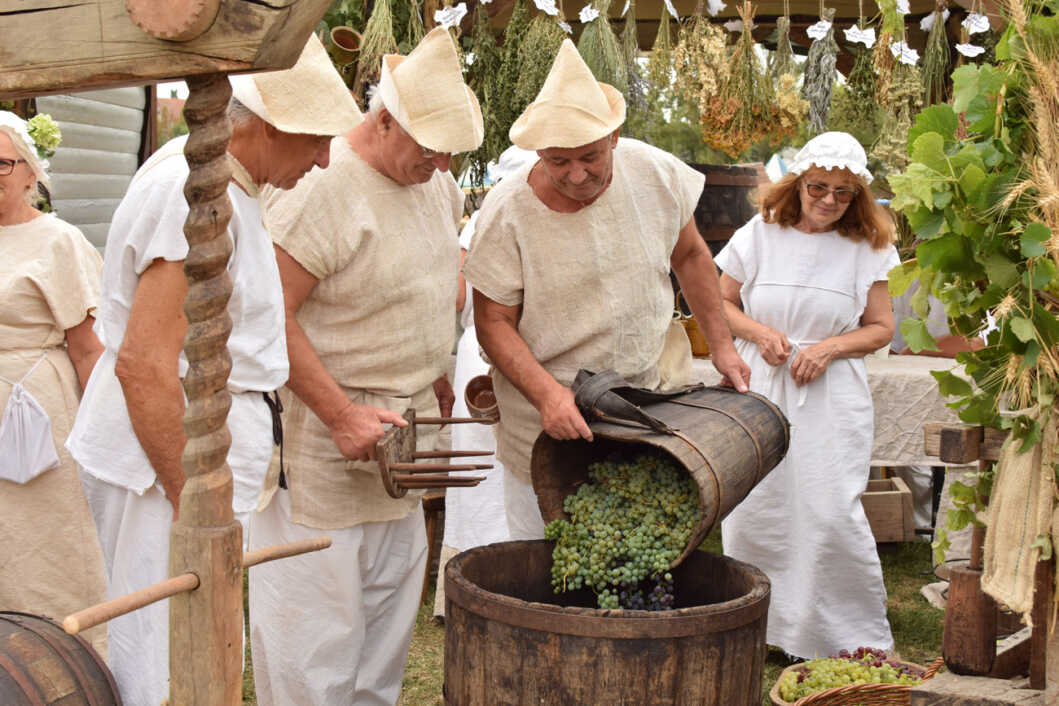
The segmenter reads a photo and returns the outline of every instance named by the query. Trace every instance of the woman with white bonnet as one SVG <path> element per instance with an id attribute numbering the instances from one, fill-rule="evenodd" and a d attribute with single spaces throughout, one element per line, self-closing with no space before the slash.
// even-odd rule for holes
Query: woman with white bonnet
<path id="1" fill-rule="evenodd" d="M 751 366 L 750 388 L 780 406 L 792 425 L 788 455 L 723 522 L 724 553 L 763 569 L 773 583 L 766 641 L 797 657 L 812 658 L 862 646 L 891 650 L 894 644 L 886 615 L 886 593 L 874 538 L 859 499 L 867 484 L 873 439 L 873 408 L 863 356 L 889 344 L 895 327 L 886 283 L 889 270 L 899 264 L 892 219 L 875 200 L 868 186 L 871 180 L 863 147 L 847 133 L 828 132 L 811 139 L 797 154 L 788 175 L 762 193 L 759 214 L 737 231 L 717 258 L 726 313 L 740 354 Z"/>
<path id="2" fill-rule="evenodd" d="M 11 112 L 0 111 L 0 278 L 0 472 L 0 562 L 0 609 L 40 614 L 56 619 L 104 599 L 105 587 L 102 554 L 76 466 L 64 446 L 78 407 L 81 391 L 102 348 L 92 329 L 100 291 L 101 257 L 77 228 L 35 207 L 39 200 L 38 184 L 48 187 L 47 162 L 40 156 L 26 122 Z M 105 657 L 105 627 L 87 632 L 89 641 Z"/>
<path id="3" fill-rule="evenodd" d="M 473 458 L 476 463 L 493 464 L 493 468 L 484 474 L 487 478 L 474 488 L 446 488 L 443 542 L 438 569 L 434 608 L 434 616 L 444 616 L 444 572 L 447 561 L 460 552 L 479 546 L 510 540 L 505 509 L 503 484 L 504 468 L 495 458 L 496 442 L 491 426 L 476 424 L 452 425 L 452 449 L 489 450 L 493 455 Z M 481 356 L 474 321 L 473 299 L 470 286 L 460 274 L 457 307 L 463 332 L 457 345 L 456 364 L 453 381 L 455 396 L 453 415 L 457 417 L 469 415 L 465 394 L 467 384 L 472 378 L 489 374 L 489 365 Z M 512 145 L 503 152 L 495 163 L 489 163 L 488 173 L 493 182 L 498 182 L 521 167 L 538 159 L 537 153 Z M 460 232 L 461 264 L 471 245 L 479 211 L 475 211 Z M 478 472 L 455 472 L 450 475 L 478 475 Z"/>

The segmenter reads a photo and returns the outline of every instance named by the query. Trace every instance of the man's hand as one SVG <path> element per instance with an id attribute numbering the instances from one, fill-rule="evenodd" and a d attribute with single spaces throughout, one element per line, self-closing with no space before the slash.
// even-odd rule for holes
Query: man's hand
<path id="1" fill-rule="evenodd" d="M 541 404 L 539 410 L 544 431 L 554 438 L 560 440 L 569 440 L 582 438 L 588 441 L 593 441 L 592 433 L 577 407 L 572 390 L 564 386 L 556 384 L 554 388 Z"/>
<path id="2" fill-rule="evenodd" d="M 827 368 L 831 361 L 837 356 L 837 347 L 833 342 L 826 340 L 800 351 L 795 357 L 790 366 L 791 375 L 797 386 L 803 386 L 818 378 Z"/>
<path id="3" fill-rule="evenodd" d="M 756 337 L 755 342 L 765 362 L 772 366 L 782 365 L 788 360 L 791 350 L 791 346 L 786 336 L 781 332 L 771 328 L 765 327 L 763 331 Z"/>
<path id="4" fill-rule="evenodd" d="M 173 508 L 173 522 L 177 521 L 179 517 L 180 494 L 186 481 L 186 477 L 182 476 L 178 479 L 170 479 L 168 480 L 158 477 L 162 484 L 165 496 Z"/>
<path id="5" fill-rule="evenodd" d="M 741 358 L 733 346 L 729 346 L 718 351 L 711 351 L 711 359 L 715 368 L 722 376 L 721 385 L 733 387 L 740 392 L 748 392 L 751 372 L 750 366 Z"/>
<path id="6" fill-rule="evenodd" d="M 333 441 L 343 456 L 351 460 L 366 461 L 375 460 L 375 445 L 385 432 L 381 424 L 388 423 L 402 427 L 407 426 L 407 421 L 397 412 L 351 402 L 328 423 Z"/>
<path id="7" fill-rule="evenodd" d="M 438 401 L 441 416 L 446 417 L 451 416 L 453 407 L 455 400 L 455 395 L 451 384 L 446 375 L 443 375 L 433 382 L 433 389 Z"/>

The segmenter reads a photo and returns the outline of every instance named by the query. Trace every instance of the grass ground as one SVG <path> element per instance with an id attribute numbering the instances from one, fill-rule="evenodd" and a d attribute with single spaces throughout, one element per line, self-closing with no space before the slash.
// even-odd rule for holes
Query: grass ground
<path id="1" fill-rule="evenodd" d="M 929 543 L 916 542 L 883 547 L 880 553 L 888 596 L 888 613 L 897 651 L 902 659 L 926 665 L 940 654 L 943 618 L 943 611 L 931 607 L 919 592 L 922 585 L 936 580 L 933 575 Z M 443 703 L 442 695 L 445 628 L 432 618 L 433 590 L 432 585 L 428 600 L 422 604 L 417 618 L 398 706 L 436 706 Z M 770 648 L 763 677 L 762 706 L 771 706 L 768 693 L 781 671 L 791 663 L 781 651 Z M 256 703 L 253 693 L 252 671 L 248 666 L 243 683 L 244 705 Z M 720 538 L 715 532 L 704 544 L 704 549 L 720 553 Z"/>

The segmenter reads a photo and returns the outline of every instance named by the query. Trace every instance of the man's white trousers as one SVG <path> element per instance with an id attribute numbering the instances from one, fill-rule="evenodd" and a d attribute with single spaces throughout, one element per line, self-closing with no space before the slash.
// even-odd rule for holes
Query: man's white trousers
<path id="1" fill-rule="evenodd" d="M 169 555 L 173 508 L 157 484 L 147 489 L 143 495 L 99 479 L 87 473 L 81 473 L 81 479 L 99 536 L 104 557 L 108 600 L 140 590 L 169 578 Z M 168 598 L 107 622 L 108 662 L 124 703 L 136 706 L 156 706 L 169 696 L 169 606 Z M 245 536 L 247 513 L 240 513 L 235 516 L 242 523 Z"/>
<path id="2" fill-rule="evenodd" d="M 403 519 L 325 531 L 291 523 L 289 492 L 280 489 L 264 511 L 252 515 L 250 541 L 253 549 L 325 535 L 332 537 L 331 548 L 267 563 L 250 569 L 249 614 L 256 697 L 260 706 L 346 706 L 350 704 L 391 706 L 397 702 L 420 598 L 427 557 L 424 521 L 421 506 Z"/>

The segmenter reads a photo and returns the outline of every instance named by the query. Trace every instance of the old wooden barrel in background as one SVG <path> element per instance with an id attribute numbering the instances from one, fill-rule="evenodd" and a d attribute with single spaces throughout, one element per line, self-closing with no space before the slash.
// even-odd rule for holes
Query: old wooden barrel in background
<path id="1" fill-rule="evenodd" d="M 99 656 L 83 638 L 67 634 L 58 624 L 47 618 L 18 612 L 0 612 L 0 704 L 7 706 L 38 706 L 42 705 L 81 706 L 120 706 L 122 702 L 110 671 Z"/>
<path id="2" fill-rule="evenodd" d="M 594 595 L 584 589 L 555 596 L 551 586 L 552 542 L 538 540 L 498 543 L 463 552 L 448 563 L 445 574 L 446 608 L 445 703 L 462 706 L 532 705 L 617 705 L 686 704 L 728 706 L 756 706 L 760 704 L 770 586 L 766 575 L 746 563 L 704 552 L 696 552 L 674 571 L 676 609 L 662 612 L 601 610 L 582 606 L 596 605 Z"/>
<path id="3" fill-rule="evenodd" d="M 542 433 L 534 445 L 531 463 L 531 478 L 545 524 L 564 515 L 563 500 L 588 478 L 588 464 L 606 459 L 615 452 L 635 453 L 637 449 L 664 451 L 689 472 L 698 485 L 701 514 L 700 521 L 684 552 L 673 564 L 679 564 L 703 541 L 716 526 L 784 456 L 789 444 L 789 425 L 783 413 L 763 396 L 752 393 L 738 393 L 728 388 L 705 387 L 671 400 L 642 406 L 643 411 L 678 431 L 673 435 L 657 433 L 646 428 L 596 421 L 589 423 L 596 441 L 590 443 L 583 440 L 558 441 Z"/>
<path id="4" fill-rule="evenodd" d="M 694 213 L 696 224 L 701 234 L 714 254 L 720 251 L 736 230 L 750 220 L 758 212 L 754 197 L 759 184 L 770 183 L 762 163 L 741 166 L 698 164 L 688 165 L 705 175 L 705 185 Z"/>

